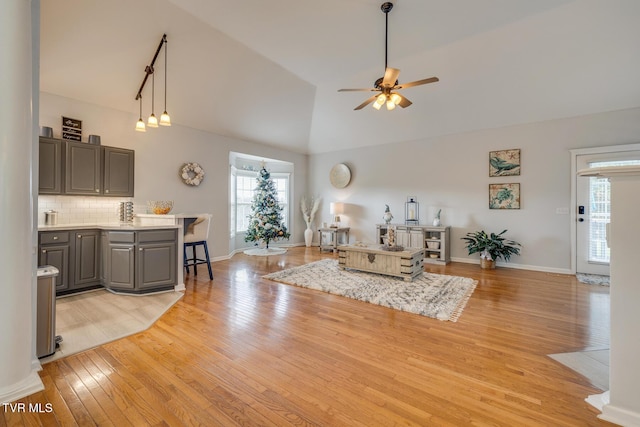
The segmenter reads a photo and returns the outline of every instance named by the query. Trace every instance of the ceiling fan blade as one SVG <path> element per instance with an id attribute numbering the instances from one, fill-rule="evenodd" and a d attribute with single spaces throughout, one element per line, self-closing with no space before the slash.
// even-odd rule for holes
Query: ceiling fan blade
<path id="1" fill-rule="evenodd" d="M 375 91 L 378 89 L 372 88 L 361 88 L 357 89 L 339 89 L 338 92 L 342 92 L 359 91 Z"/>
<path id="2" fill-rule="evenodd" d="M 400 70 L 398 69 L 387 67 L 381 84 L 382 87 L 387 87 L 391 88 L 395 86 L 397 80 L 400 72 Z"/>
<path id="3" fill-rule="evenodd" d="M 438 82 L 440 80 L 436 77 L 433 77 L 425 79 L 416 81 L 402 84 L 392 88 L 397 90 L 415 86 L 422 85 L 430 83 Z"/>
<path id="4" fill-rule="evenodd" d="M 412 103 L 412 102 L 405 97 L 397 93 L 396 93 L 400 98 L 401 99 L 399 103 L 398 104 L 400 107 L 405 108 L 413 104 Z"/>
<path id="5" fill-rule="evenodd" d="M 357 106 L 354 110 L 359 110 L 363 108 L 374 101 L 375 101 L 378 96 L 379 95 L 375 95 L 369 98 L 361 104 Z"/>

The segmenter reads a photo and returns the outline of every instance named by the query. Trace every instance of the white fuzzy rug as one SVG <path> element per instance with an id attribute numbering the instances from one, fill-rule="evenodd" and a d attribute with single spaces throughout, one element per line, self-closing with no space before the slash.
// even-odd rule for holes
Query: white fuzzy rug
<path id="1" fill-rule="evenodd" d="M 341 270 L 336 259 L 326 259 L 262 276 L 265 278 L 286 284 L 294 285 L 339 295 L 366 302 L 442 320 L 457 321 L 477 284 L 475 280 L 468 278 L 427 273 L 417 277 L 411 282 L 405 281 L 401 278 L 349 270 Z"/>
<path id="2" fill-rule="evenodd" d="M 603 286 L 610 286 L 610 276 L 604 275 L 589 274 L 581 273 L 577 273 L 576 276 L 579 281 L 586 284 L 596 285 Z"/>

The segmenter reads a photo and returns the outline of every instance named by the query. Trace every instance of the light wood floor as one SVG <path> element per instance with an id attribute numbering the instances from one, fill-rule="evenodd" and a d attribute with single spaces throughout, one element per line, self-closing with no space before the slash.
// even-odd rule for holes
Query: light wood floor
<path id="1" fill-rule="evenodd" d="M 572 276 L 500 268 L 485 272 L 476 265 L 453 263 L 447 267 L 427 265 L 428 271 L 476 278 L 480 282 L 457 323 L 444 322 L 332 295 L 264 280 L 261 275 L 334 255 L 320 255 L 317 248 L 293 248 L 284 256 L 256 257 L 237 255 L 230 260 L 214 263 L 214 280 L 210 282 L 203 266 L 197 279 L 188 275 L 186 295 L 149 330 L 45 365 L 40 375 L 47 388 L 21 402 L 50 404 L 51 412 L 38 413 L 0 413 L 0 425 L 114 425 L 197 425 L 212 426 L 253 425 L 386 426 L 397 425 L 440 426 L 488 425 L 495 426 L 598 426 L 611 425 L 597 419 L 597 411 L 583 401 L 588 395 L 602 392 L 585 378 L 545 355 L 608 347 L 609 313 L 609 288 L 581 284 Z"/>

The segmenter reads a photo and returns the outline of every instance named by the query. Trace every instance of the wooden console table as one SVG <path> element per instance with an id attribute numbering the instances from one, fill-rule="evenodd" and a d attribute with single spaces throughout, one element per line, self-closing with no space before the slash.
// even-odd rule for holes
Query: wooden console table
<path id="1" fill-rule="evenodd" d="M 321 228 L 318 230 L 319 234 L 319 245 L 320 251 L 327 250 L 331 250 L 335 253 L 337 252 L 337 248 L 339 244 L 349 244 L 349 235 L 350 227 L 328 227 L 326 228 Z M 328 240 L 324 238 L 328 238 Z"/>
<path id="2" fill-rule="evenodd" d="M 347 268 L 362 271 L 394 276 L 401 277 L 406 281 L 411 281 L 417 276 L 423 273 L 424 269 L 424 251 L 420 248 L 407 248 L 402 251 L 387 251 L 380 249 L 380 245 L 360 246 L 348 245 L 338 247 L 339 261 L 339 267 L 343 269 Z"/>

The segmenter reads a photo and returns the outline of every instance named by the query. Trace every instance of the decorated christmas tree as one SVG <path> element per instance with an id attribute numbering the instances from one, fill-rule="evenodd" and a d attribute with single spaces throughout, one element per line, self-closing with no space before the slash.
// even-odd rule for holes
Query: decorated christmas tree
<path id="1" fill-rule="evenodd" d="M 268 171 L 263 167 L 260 171 L 258 176 L 257 185 L 251 206 L 252 213 L 249 217 L 249 224 L 245 240 L 247 242 L 256 242 L 265 241 L 267 250 L 269 248 L 269 242 L 273 240 L 289 238 L 290 236 L 285 225 L 283 224 L 282 209 L 277 200 L 277 191 Z"/>

